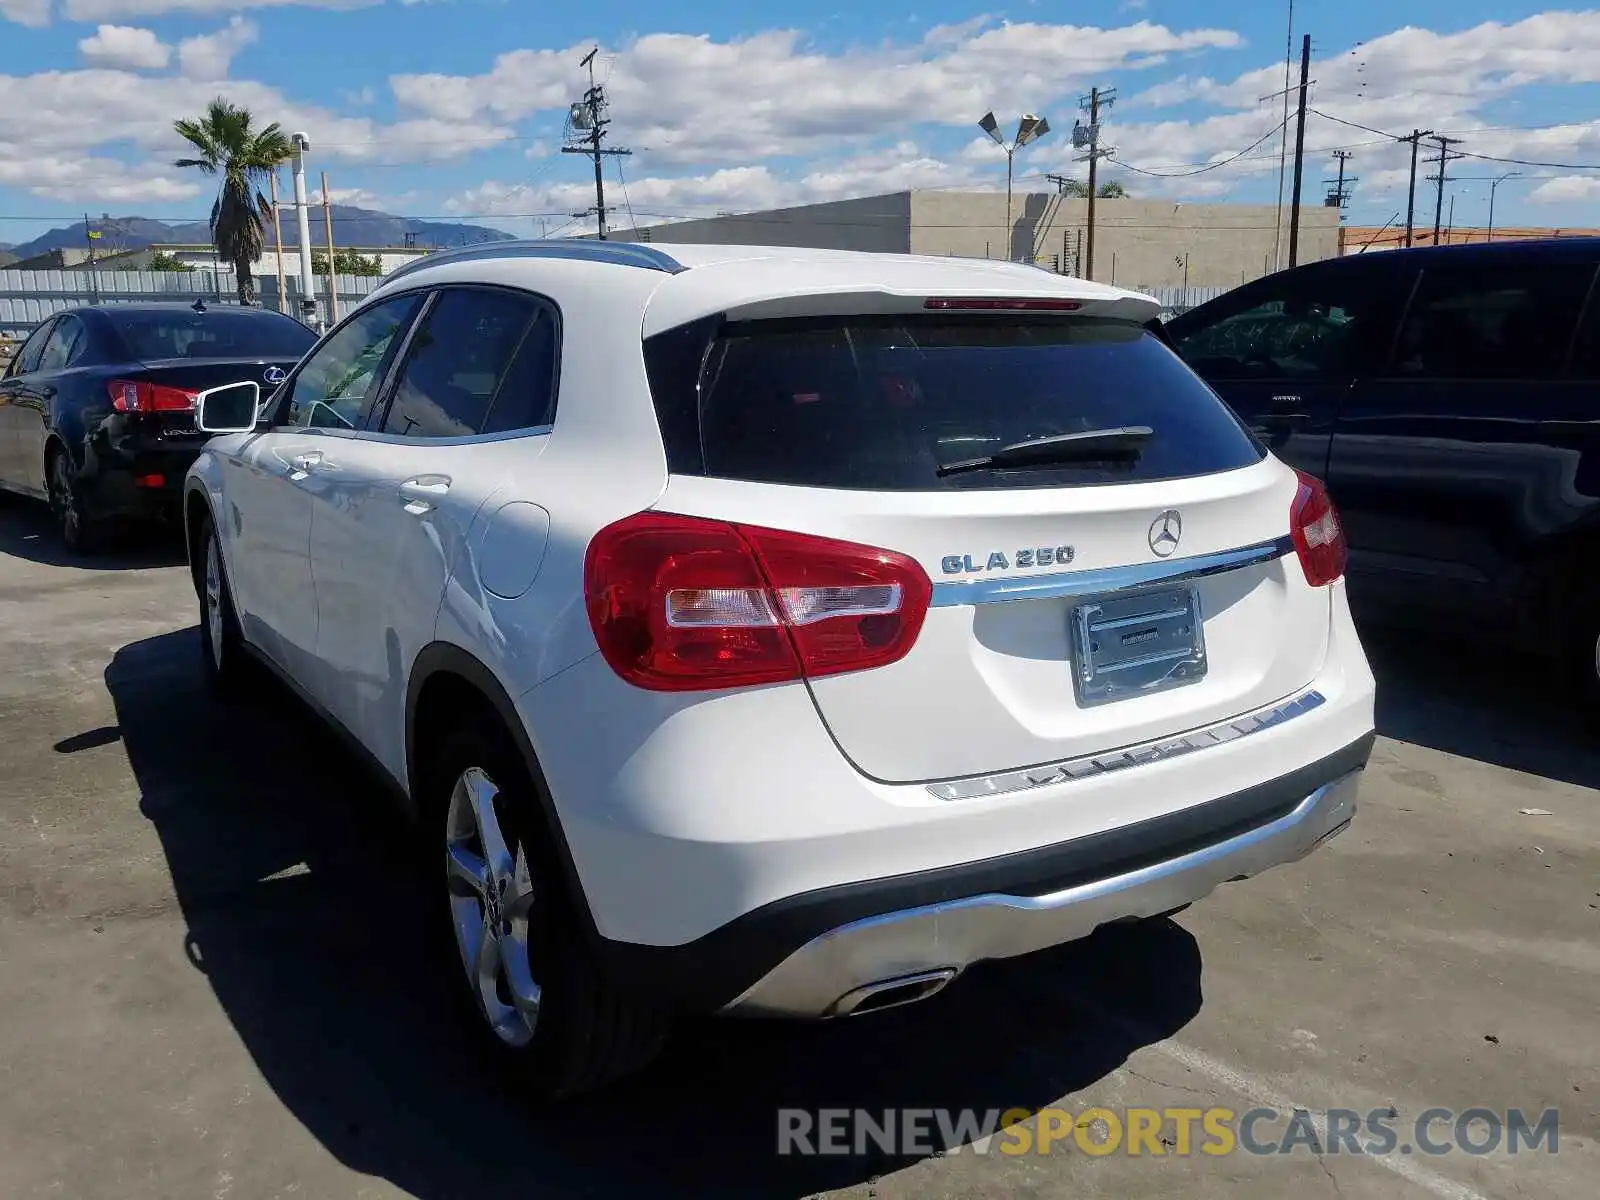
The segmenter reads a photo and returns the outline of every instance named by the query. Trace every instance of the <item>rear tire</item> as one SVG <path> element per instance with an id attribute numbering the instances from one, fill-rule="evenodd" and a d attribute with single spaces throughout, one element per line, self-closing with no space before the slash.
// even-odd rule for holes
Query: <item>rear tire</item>
<path id="1" fill-rule="evenodd" d="M 86 511 L 76 469 L 69 451 L 58 445 L 47 458 L 47 487 L 51 511 L 59 538 L 68 551 L 75 555 L 86 556 L 95 553 L 104 541 L 102 525 L 90 517 Z"/>
<path id="2" fill-rule="evenodd" d="M 646 1065 L 664 1046 L 668 1015 L 621 994 L 604 978 L 583 935 L 557 859 L 543 825 L 536 788 L 516 749 L 494 720 L 477 714 L 443 735 L 425 762 L 425 853 L 428 887 L 437 897 L 439 961 L 458 983 L 454 990 L 491 1061 L 515 1077 L 520 1088 L 539 1102 L 591 1092 Z"/>
<path id="3" fill-rule="evenodd" d="M 208 689 L 218 697 L 237 698 L 248 692 L 251 664 L 245 652 L 218 537 L 210 515 L 201 520 L 197 541 L 199 552 L 195 580 L 199 601 L 202 668 Z"/>

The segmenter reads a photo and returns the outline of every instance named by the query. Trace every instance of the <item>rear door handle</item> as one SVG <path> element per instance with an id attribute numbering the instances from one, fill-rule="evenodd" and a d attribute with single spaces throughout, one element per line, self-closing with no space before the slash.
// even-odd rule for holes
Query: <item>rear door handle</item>
<path id="1" fill-rule="evenodd" d="M 434 510 L 437 500 L 447 494 L 452 482 L 450 476 L 430 474 L 413 477 L 402 482 L 397 489 L 403 508 L 414 515 L 422 515 Z"/>
<path id="2" fill-rule="evenodd" d="M 298 476 L 302 477 L 307 473 L 317 468 L 323 461 L 323 451 L 311 451 L 291 457 L 290 464 Z"/>

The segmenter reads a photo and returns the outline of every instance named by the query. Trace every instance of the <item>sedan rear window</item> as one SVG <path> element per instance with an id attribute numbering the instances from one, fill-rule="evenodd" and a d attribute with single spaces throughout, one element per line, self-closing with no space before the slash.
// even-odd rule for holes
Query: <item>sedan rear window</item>
<path id="1" fill-rule="evenodd" d="M 646 343 L 646 359 L 672 472 L 777 484 L 871 490 L 1000 489 L 1162 480 L 1230 470 L 1260 461 L 1265 452 L 1209 388 L 1151 333 L 1136 323 L 1079 318 L 963 318 L 914 316 L 705 324 L 661 334 Z M 1077 443 L 1070 461 L 1008 461 L 972 470 L 971 463 L 1021 442 L 1055 438 Z M 1135 453 L 1088 452 L 1113 441 L 1061 436 L 1131 428 L 1143 429 Z"/>
<path id="2" fill-rule="evenodd" d="M 219 308 L 200 313 L 181 307 L 170 313 L 141 310 L 118 312 L 113 305 L 102 310 L 126 346 L 129 359 L 143 361 L 190 358 L 253 358 L 298 359 L 317 341 L 311 329 L 288 317 L 275 314 Z"/>

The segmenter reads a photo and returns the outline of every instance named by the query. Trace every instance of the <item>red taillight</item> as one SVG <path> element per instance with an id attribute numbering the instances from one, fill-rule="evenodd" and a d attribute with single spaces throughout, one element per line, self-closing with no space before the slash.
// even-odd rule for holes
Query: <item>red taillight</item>
<path id="1" fill-rule="evenodd" d="M 1348 554 L 1347 544 L 1337 512 L 1323 483 L 1307 473 L 1298 471 L 1299 487 L 1291 508 L 1291 535 L 1307 582 L 1313 586 L 1325 585 L 1339 579 L 1346 569 Z"/>
<path id="2" fill-rule="evenodd" d="M 144 381 L 112 380 L 106 385 L 114 410 L 122 412 L 193 411 L 196 406 L 197 392 Z"/>
<path id="3" fill-rule="evenodd" d="M 705 690 L 794 680 L 887 665 L 904 656 L 915 642 L 931 599 L 931 583 L 916 561 L 894 552 L 812 536 L 665 513 L 640 513 L 605 528 L 590 542 L 585 563 L 585 598 L 590 621 L 603 657 L 622 678 L 642 688 L 667 691 Z"/>
<path id="4" fill-rule="evenodd" d="M 1077 311 L 1082 307 L 1081 302 L 1074 300 L 1047 298 L 984 297 L 970 298 L 959 298 L 938 297 L 925 300 L 924 307 L 931 310 L 1054 311 Z"/>

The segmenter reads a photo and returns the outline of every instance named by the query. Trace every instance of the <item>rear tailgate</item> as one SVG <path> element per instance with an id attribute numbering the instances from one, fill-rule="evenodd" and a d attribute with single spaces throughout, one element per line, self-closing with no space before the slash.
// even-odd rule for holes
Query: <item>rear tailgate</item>
<path id="1" fill-rule="evenodd" d="M 1028 313 L 985 316 L 922 313 L 724 323 L 698 357 L 683 344 L 689 329 L 646 342 L 672 473 L 658 509 L 868 544 L 913 557 L 935 583 L 933 606 L 910 653 L 891 665 L 809 680 L 816 708 L 843 752 L 866 774 L 892 783 L 980 775 L 1115 749 L 1239 716 L 1303 690 L 1321 668 L 1328 634 L 1328 593 L 1308 585 L 1288 538 L 1297 477 L 1261 449 L 1208 389 L 1136 321 Z M 1021 441 L 1127 426 L 1149 429 L 1135 454 L 940 472 Z M 1202 566 L 1209 571 L 1165 583 L 1151 578 Z M 685 404 L 694 408 L 694 444 L 683 435 Z M 686 363 L 703 364 L 684 388 Z"/>

